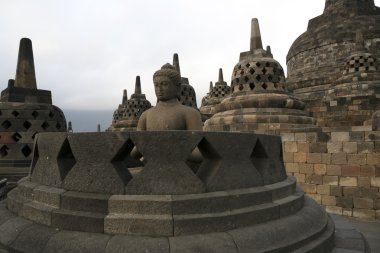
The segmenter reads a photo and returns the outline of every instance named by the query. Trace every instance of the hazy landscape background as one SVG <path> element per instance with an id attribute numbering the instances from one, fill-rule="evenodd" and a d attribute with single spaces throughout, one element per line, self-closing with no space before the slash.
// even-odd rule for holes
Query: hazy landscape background
<path id="1" fill-rule="evenodd" d="M 72 121 L 73 132 L 93 132 L 97 131 L 97 126 L 99 123 L 101 127 L 101 131 L 103 131 L 111 125 L 113 113 L 113 110 L 95 110 L 91 111 L 87 110 L 67 110 L 60 108 L 64 111 L 66 118 L 67 122 Z"/>

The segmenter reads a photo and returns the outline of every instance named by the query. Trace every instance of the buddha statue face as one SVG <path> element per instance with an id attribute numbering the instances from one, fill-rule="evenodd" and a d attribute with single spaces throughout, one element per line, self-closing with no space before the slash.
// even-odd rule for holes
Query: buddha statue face
<path id="1" fill-rule="evenodd" d="M 163 76 L 158 76 L 154 78 L 154 82 L 155 92 L 158 100 L 161 101 L 167 101 L 178 97 L 179 87 L 179 85 L 177 85 L 167 76 L 161 75 Z"/>
<path id="2" fill-rule="evenodd" d="M 181 78 L 179 74 L 174 68 L 173 66 L 167 63 L 159 70 L 154 73 L 153 79 L 155 90 L 156 95 L 158 100 L 161 101 L 166 101 L 174 99 L 178 99 L 178 97 L 180 90 L 180 86 Z"/>

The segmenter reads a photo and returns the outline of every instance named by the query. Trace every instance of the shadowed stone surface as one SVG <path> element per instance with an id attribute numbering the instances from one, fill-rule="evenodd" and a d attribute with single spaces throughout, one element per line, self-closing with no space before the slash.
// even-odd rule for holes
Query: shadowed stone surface
<path id="1" fill-rule="evenodd" d="M 120 194 L 124 193 L 125 184 L 132 178 L 128 170 L 114 167 L 112 163 L 110 163 L 118 151 L 123 147 L 124 139 L 121 135 L 113 134 L 93 134 L 89 133 L 84 135 L 69 135 L 68 140 L 71 149 L 67 151 L 72 153 L 72 156 L 75 160 L 75 165 L 72 167 L 64 168 L 71 171 L 69 171 L 63 182 L 63 188 L 69 190 L 98 193 Z M 94 177 L 99 177 L 99 180 L 93 180 Z"/>
<path id="2" fill-rule="evenodd" d="M 22 252 L 103 252 L 111 253 L 118 252 L 175 252 L 190 252 L 194 253 L 205 252 L 215 253 L 226 252 L 260 252 L 269 250 L 277 245 L 277 249 L 283 252 L 330 252 L 324 247 L 331 243 L 334 227 L 330 221 L 320 237 L 306 240 L 302 247 L 291 251 L 292 242 L 299 234 L 305 236 L 312 227 L 311 224 L 322 225 L 319 219 L 329 218 L 327 215 L 316 215 L 314 220 L 310 220 L 310 215 L 315 215 L 319 207 L 308 199 L 304 210 L 287 220 L 283 219 L 260 225 L 248 233 L 249 228 L 233 230 L 225 233 L 214 233 L 199 235 L 168 237 L 155 237 L 99 234 L 69 231 L 58 231 L 42 225 L 30 225 L 22 229 L 15 240 L 8 247 L 0 241 L 0 249 Z M 358 249 L 357 244 L 353 245 L 350 238 L 358 238 L 362 236 L 348 224 L 338 220 L 336 230 L 339 235 L 345 234 L 344 239 L 339 242 L 332 252 L 370 252 Z M 9 220 L 9 225 L 20 228 L 20 222 L 25 225 L 21 218 Z M 0 202 L 0 213 L 13 216 L 9 211 L 4 208 L 4 204 Z M 274 231 L 278 232 L 278 241 L 273 239 Z M 269 242 L 267 248 L 263 249 L 265 242 Z M 292 219 L 297 225 L 291 227 Z M 0 234 L 0 238 L 4 240 L 4 234 Z M 299 229 L 288 232 L 296 227 Z M 327 242 L 321 244 L 322 240 Z M 251 242 L 251 246 L 246 245 Z M 322 244 L 322 248 L 317 247 Z"/>
<path id="3" fill-rule="evenodd" d="M 52 236 L 46 246 L 44 252 L 61 252 L 86 252 L 101 253 L 105 252 L 106 247 L 109 240 L 110 236 L 105 235 L 101 234 L 89 233 L 85 233 L 69 231 L 60 231 Z"/>
<path id="4" fill-rule="evenodd" d="M 19 235 L 25 229 L 33 224 L 31 221 L 24 219 L 20 217 L 12 217 L 0 225 L 0 244 L 7 246 L 11 244 Z"/>
<path id="5" fill-rule="evenodd" d="M 200 235 L 190 236 L 176 237 L 170 238 L 170 252 L 177 253 L 207 252 L 234 253 L 239 252 L 235 243 L 230 235 L 226 233 L 214 233 L 216 234 Z"/>
<path id="6" fill-rule="evenodd" d="M 113 236 L 108 243 L 105 252 L 108 253 L 144 253 L 149 252 L 162 253 L 173 252 L 169 245 L 168 238 L 138 237 Z"/>
<path id="7" fill-rule="evenodd" d="M 278 137 L 246 134 L 172 131 L 168 132 L 95 133 L 71 134 L 41 134 L 36 143 L 39 155 L 36 159 L 31 171 L 31 181 L 35 184 L 41 184 L 54 187 L 61 187 L 65 190 L 109 194 L 124 194 L 124 187 L 129 194 L 178 194 L 244 188 L 279 182 L 286 178 L 281 158 L 281 144 Z M 147 161 L 141 172 L 132 177 L 128 171 L 130 153 L 131 149 L 126 143 L 134 143 Z M 198 171 L 194 172 L 185 162 L 196 147 L 200 150 L 202 161 Z M 115 164 L 115 156 L 121 161 L 126 160 L 122 163 Z M 48 144 L 52 139 L 56 140 L 53 146 Z M 239 175 L 244 173 L 245 177 L 239 177 Z M 31 184 L 25 182 L 20 189 L 25 185 Z"/>
<path id="8" fill-rule="evenodd" d="M 185 161 L 201 137 L 191 132 L 171 132 L 163 134 L 165 132 L 146 132 L 144 133 L 131 133 L 131 137 L 138 149 L 143 155 L 147 162 L 142 171 L 127 184 L 126 191 L 129 194 L 173 194 L 196 193 L 204 192 L 205 188 L 202 182 L 192 171 L 186 164 Z M 157 145 L 150 145 L 152 140 Z"/>
<path id="9" fill-rule="evenodd" d="M 214 111 L 214 115 L 204 123 L 204 130 L 209 131 L 239 131 L 262 132 L 269 130 L 314 127 L 314 119 L 310 117 L 309 113 L 303 110 L 306 105 L 291 93 L 287 92 L 284 72 L 281 66 L 277 61 L 273 59 L 270 49 L 264 50 L 262 46 L 261 37 L 258 21 L 256 18 L 252 19 L 251 38 L 251 47 L 249 52 L 241 52 L 239 62 L 235 66 L 232 74 L 231 89 L 231 94 L 223 99 L 220 103 L 215 105 Z"/>
<path id="10" fill-rule="evenodd" d="M 40 253 L 45 249 L 47 243 L 52 236 L 58 232 L 58 230 L 51 228 L 47 228 L 41 225 L 33 224 L 21 232 L 17 239 L 9 246 L 19 252 Z"/>
<path id="11" fill-rule="evenodd" d="M 63 132 L 67 131 L 66 121 L 63 112 L 57 107 L 52 104 L 51 91 L 37 89 L 32 44 L 31 39 L 23 38 L 20 42 L 15 81 L 11 78 L 8 83 L 8 87 L 1 92 L 0 103 L 0 179 L 7 178 L 12 187 L 20 178 L 26 176 L 33 157 L 33 144 L 36 134 L 40 132 Z"/>

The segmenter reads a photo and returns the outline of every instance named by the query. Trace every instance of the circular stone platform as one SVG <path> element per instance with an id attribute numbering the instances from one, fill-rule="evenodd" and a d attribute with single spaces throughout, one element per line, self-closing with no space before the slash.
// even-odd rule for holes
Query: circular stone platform
<path id="1" fill-rule="evenodd" d="M 35 146 L 34 159 L 29 176 L 20 181 L 17 188 L 9 193 L 7 201 L 0 204 L 0 249 L 21 252 L 214 252 L 330 252 L 334 244 L 334 224 L 328 214 L 312 200 L 305 196 L 293 177 L 286 177 L 283 161 L 280 137 L 242 133 L 200 132 L 183 131 L 151 132 L 97 133 L 39 133 Z M 130 154 L 135 144 L 147 162 L 140 172 L 132 175 L 128 170 L 128 164 L 136 163 Z M 192 159 L 194 149 L 201 151 L 202 163 L 195 169 L 187 165 Z"/>

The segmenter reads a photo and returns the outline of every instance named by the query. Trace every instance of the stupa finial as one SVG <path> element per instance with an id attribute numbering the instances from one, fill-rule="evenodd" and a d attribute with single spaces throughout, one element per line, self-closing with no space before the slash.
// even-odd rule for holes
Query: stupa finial
<path id="1" fill-rule="evenodd" d="M 140 76 L 136 76 L 135 89 L 135 94 L 142 94 L 141 89 L 141 85 Z"/>
<path id="2" fill-rule="evenodd" d="M 211 92 L 213 88 L 213 83 L 214 82 L 210 81 L 209 92 Z"/>
<path id="3" fill-rule="evenodd" d="M 253 18 L 251 21 L 251 32 L 250 47 L 250 51 L 254 52 L 254 51 L 258 49 L 262 49 L 262 43 L 260 29 L 259 25 L 258 20 L 257 18 Z"/>
<path id="4" fill-rule="evenodd" d="M 221 86 L 221 85 L 225 86 L 228 84 L 224 81 L 223 76 L 223 72 L 222 68 L 219 68 L 219 73 L 218 80 L 215 84 L 215 86 Z"/>
<path id="5" fill-rule="evenodd" d="M 174 53 L 173 58 L 173 65 L 175 69 L 180 75 L 181 77 L 181 74 L 179 62 L 179 58 L 177 53 Z"/>
<path id="6" fill-rule="evenodd" d="M 219 76 L 218 81 L 219 83 L 223 83 L 224 82 L 223 77 L 223 73 L 222 68 L 219 68 Z"/>
<path id="7" fill-rule="evenodd" d="M 127 89 L 124 89 L 123 91 L 123 95 L 122 104 L 125 104 L 128 100 Z"/>
<path id="8" fill-rule="evenodd" d="M 272 55 L 271 51 L 271 47 L 269 45 L 266 47 L 266 51 L 268 55 Z"/>
<path id="9" fill-rule="evenodd" d="M 8 86 L 9 88 L 14 87 L 15 83 L 15 80 L 13 79 L 9 79 L 8 82 Z"/>
<path id="10" fill-rule="evenodd" d="M 35 72 L 34 61 L 32 45 L 32 41 L 27 38 L 22 38 L 20 41 L 19 49 L 17 66 L 15 82 L 15 87 L 27 88 L 32 89 L 37 89 L 36 79 Z"/>

